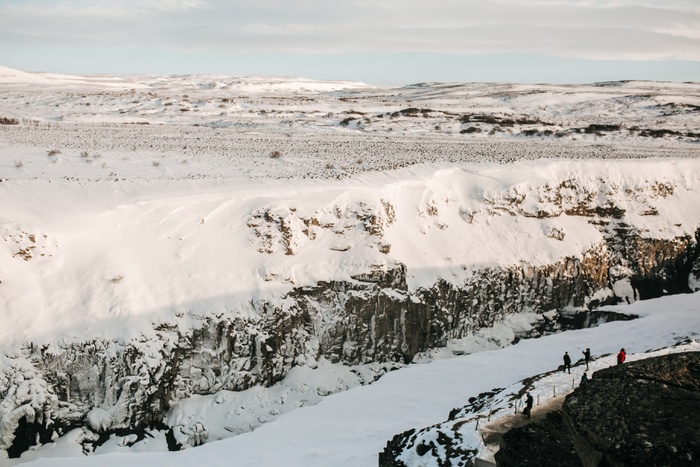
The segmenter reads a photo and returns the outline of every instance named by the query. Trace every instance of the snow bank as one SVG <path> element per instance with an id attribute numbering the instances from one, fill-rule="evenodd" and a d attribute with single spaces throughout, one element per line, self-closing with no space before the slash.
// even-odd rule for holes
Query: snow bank
<path id="1" fill-rule="evenodd" d="M 294 288 L 332 280 L 352 280 L 353 276 L 405 263 L 410 288 L 429 287 L 441 278 L 458 285 L 478 269 L 519 264 L 550 264 L 564 257 L 578 257 L 601 241 L 603 233 L 588 221 L 596 209 L 614 206 L 625 211 L 624 222 L 653 238 L 693 237 L 700 223 L 700 205 L 696 202 L 700 185 L 700 162 L 693 159 L 670 160 L 521 162 L 513 166 L 471 164 L 448 168 L 419 167 L 342 182 L 222 184 L 208 182 L 127 184 L 87 184 L 66 182 L 12 181 L 0 183 L 0 203 L 5 207 L 0 221 L 2 290 L 0 312 L 8 325 L 2 329 L 2 345 L 9 350 L 24 342 L 42 343 L 58 338 L 127 337 L 178 316 L 201 317 L 251 314 L 250 299 L 282 297 Z"/>

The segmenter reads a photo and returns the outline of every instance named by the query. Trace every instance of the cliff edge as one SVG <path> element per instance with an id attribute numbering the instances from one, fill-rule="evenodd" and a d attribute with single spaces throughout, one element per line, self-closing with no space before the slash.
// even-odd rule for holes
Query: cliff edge
<path id="1" fill-rule="evenodd" d="M 695 466 L 700 460 L 700 355 L 699 351 L 660 356 L 604 369 L 595 373 L 593 378 L 566 397 L 560 413 L 554 412 L 542 422 L 535 422 L 512 430 L 504 435 L 501 449 L 495 457 L 498 466 L 505 467 L 516 465 L 540 465 L 542 459 L 557 458 L 561 465 L 582 466 L 626 466 L 637 465 L 660 466 Z"/>

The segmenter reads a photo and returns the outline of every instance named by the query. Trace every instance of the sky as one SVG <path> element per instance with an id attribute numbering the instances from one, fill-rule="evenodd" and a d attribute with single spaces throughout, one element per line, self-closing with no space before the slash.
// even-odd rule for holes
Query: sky
<path id="1" fill-rule="evenodd" d="M 45 71 L 74 74 L 208 74 L 302 76 L 307 78 L 356 80 L 378 85 L 399 85 L 430 81 L 453 82 L 486 81 L 540 83 L 580 83 L 628 79 L 679 81 L 700 81 L 700 0 L 385 0 L 381 2 L 365 0 L 125 0 L 0 0 L 0 64 L 25 71 Z"/>

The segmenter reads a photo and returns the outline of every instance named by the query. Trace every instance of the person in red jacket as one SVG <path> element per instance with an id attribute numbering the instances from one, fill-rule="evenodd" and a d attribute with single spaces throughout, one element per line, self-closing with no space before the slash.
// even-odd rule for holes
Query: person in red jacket
<path id="1" fill-rule="evenodd" d="M 619 365 L 624 363 L 626 358 L 626 355 L 625 350 L 623 347 L 618 354 L 617 357 L 617 364 Z"/>

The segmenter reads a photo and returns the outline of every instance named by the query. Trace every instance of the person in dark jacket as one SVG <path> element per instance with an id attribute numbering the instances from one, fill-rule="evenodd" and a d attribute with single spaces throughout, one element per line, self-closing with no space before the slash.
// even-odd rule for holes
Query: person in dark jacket
<path id="1" fill-rule="evenodd" d="M 581 378 L 580 385 L 581 386 L 585 384 L 588 380 L 589 379 L 587 373 L 588 372 L 584 372 Z"/>
<path id="2" fill-rule="evenodd" d="M 624 363 L 626 358 L 626 355 L 625 350 L 623 347 L 619 353 L 618 352 L 617 359 L 617 364 L 619 365 Z"/>
<path id="3" fill-rule="evenodd" d="M 586 370 L 590 369 L 589 368 L 589 364 L 591 356 L 590 348 L 586 348 L 586 350 L 582 352 L 584 356 L 585 366 L 586 364 Z"/>
<path id="4" fill-rule="evenodd" d="M 564 371 L 568 371 L 569 375 L 571 372 L 571 359 L 567 352 L 566 351 L 563 357 L 564 365 Z"/>
<path id="5" fill-rule="evenodd" d="M 527 417 L 528 419 L 531 418 L 531 413 L 534 401 L 533 397 L 529 392 L 526 399 L 526 404 L 524 413 Z"/>

